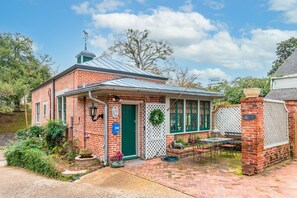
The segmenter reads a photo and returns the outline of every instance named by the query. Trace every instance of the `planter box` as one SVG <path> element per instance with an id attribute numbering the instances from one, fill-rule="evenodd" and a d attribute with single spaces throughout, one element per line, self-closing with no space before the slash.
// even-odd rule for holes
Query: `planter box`
<path id="1" fill-rule="evenodd" d="M 173 149 L 167 148 L 166 153 L 167 156 L 176 156 L 180 159 L 192 156 L 193 154 L 193 147 L 187 147 L 183 149 Z"/>

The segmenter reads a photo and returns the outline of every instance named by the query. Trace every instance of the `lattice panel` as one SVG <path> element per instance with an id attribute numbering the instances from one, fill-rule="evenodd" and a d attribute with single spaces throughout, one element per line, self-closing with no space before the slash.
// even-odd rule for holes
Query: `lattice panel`
<path id="1" fill-rule="evenodd" d="M 219 131 L 223 134 L 226 132 L 237 132 L 241 133 L 241 111 L 240 106 L 227 106 L 225 107 L 219 107 L 219 109 L 215 112 L 214 117 L 214 124 L 215 128 L 219 129 Z"/>
<path id="2" fill-rule="evenodd" d="M 288 143 L 289 139 L 288 128 L 288 113 L 284 103 L 269 101 L 265 101 L 264 104 L 264 147 L 272 147 Z"/>
<path id="3" fill-rule="evenodd" d="M 152 125 L 150 121 L 149 120 L 151 112 L 156 109 L 160 109 L 165 115 L 165 104 L 157 103 L 146 103 L 144 108 L 144 127 L 145 125 L 144 132 L 144 143 L 143 147 L 144 155 L 145 159 L 149 159 L 155 157 L 163 156 L 166 155 L 166 141 L 165 126 L 165 122 L 157 126 Z"/>

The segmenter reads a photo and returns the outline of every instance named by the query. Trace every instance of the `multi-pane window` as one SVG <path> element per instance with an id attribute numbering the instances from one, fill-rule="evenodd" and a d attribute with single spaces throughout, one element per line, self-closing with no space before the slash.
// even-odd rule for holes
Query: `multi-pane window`
<path id="1" fill-rule="evenodd" d="M 44 104 L 43 111 L 43 115 L 46 116 L 47 114 L 47 104 Z"/>
<path id="2" fill-rule="evenodd" d="M 39 123 L 40 121 L 40 103 L 36 103 L 35 105 L 36 111 L 36 123 Z"/>
<path id="3" fill-rule="evenodd" d="M 200 130 L 209 130 L 210 128 L 210 101 L 200 101 Z"/>
<path id="4" fill-rule="evenodd" d="M 198 126 L 198 101 L 188 100 L 186 102 L 186 131 L 197 131 L 198 129 L 197 124 Z"/>
<path id="5" fill-rule="evenodd" d="M 63 120 L 61 121 L 66 122 L 66 97 L 58 97 L 58 119 Z"/>
<path id="6" fill-rule="evenodd" d="M 184 129 L 184 101 L 182 100 L 176 100 L 172 99 L 174 100 L 170 100 L 170 131 L 171 133 L 182 132 Z"/>

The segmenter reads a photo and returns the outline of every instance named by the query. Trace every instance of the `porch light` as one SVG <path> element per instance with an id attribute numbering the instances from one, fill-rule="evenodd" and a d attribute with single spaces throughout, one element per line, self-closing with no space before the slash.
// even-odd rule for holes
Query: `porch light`
<path id="1" fill-rule="evenodd" d="M 96 121 L 100 118 L 104 119 L 103 118 L 103 114 L 100 114 L 96 117 L 98 118 L 95 118 L 97 113 L 97 107 L 93 105 L 95 104 L 93 102 L 89 109 L 89 112 L 92 119 L 92 121 Z"/>
<path id="2" fill-rule="evenodd" d="M 114 97 L 113 95 L 112 101 L 115 102 L 121 102 L 121 101 L 120 97 L 119 97 L 115 95 Z"/>

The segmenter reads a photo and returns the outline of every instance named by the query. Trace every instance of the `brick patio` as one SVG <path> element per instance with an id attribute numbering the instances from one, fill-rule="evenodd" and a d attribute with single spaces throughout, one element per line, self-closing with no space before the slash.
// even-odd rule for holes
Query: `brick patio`
<path id="1" fill-rule="evenodd" d="M 174 163 L 163 162 L 158 158 L 156 159 L 149 160 L 142 164 L 134 166 L 127 166 L 121 170 L 147 179 L 195 197 L 274 197 L 297 197 L 297 161 L 287 161 L 277 165 L 261 174 L 254 176 L 240 176 L 236 175 L 231 171 L 225 168 L 206 168 L 209 166 L 194 166 L 182 160 Z"/>

